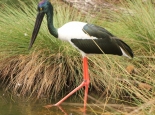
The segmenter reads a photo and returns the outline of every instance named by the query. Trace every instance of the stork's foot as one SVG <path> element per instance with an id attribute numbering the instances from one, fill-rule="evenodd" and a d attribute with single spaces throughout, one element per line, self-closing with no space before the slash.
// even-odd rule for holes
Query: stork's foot
<path id="1" fill-rule="evenodd" d="M 83 113 L 86 113 L 86 108 L 79 107 L 78 110 L 79 111 Z"/>
<path id="2" fill-rule="evenodd" d="M 58 107 L 61 105 L 57 104 L 48 104 L 50 105 L 46 105 L 42 107 L 48 108 L 55 107 L 53 106 Z"/>
<path id="3" fill-rule="evenodd" d="M 49 105 L 42 106 L 48 109 L 54 106 L 56 106 L 51 104 Z"/>

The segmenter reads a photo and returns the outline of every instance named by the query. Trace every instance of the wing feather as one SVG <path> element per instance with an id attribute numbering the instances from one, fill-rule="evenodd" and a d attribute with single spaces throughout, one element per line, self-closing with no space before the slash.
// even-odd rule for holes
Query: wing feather
<path id="1" fill-rule="evenodd" d="M 95 25 L 90 24 L 87 24 L 83 27 L 83 31 L 84 33 L 94 37 L 98 39 L 88 39 L 80 38 L 82 39 L 72 38 L 71 41 L 75 46 L 85 53 L 90 54 L 104 54 L 102 53 L 109 54 L 118 55 L 122 56 L 123 55 L 129 57 L 133 57 L 133 53 L 131 48 L 124 42 L 113 35 L 110 32 L 103 28 Z"/>

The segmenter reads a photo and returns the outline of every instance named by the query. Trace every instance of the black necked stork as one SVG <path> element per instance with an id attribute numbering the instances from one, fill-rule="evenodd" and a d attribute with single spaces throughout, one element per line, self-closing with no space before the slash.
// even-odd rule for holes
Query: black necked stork
<path id="1" fill-rule="evenodd" d="M 36 38 L 40 28 L 43 18 L 45 14 L 47 15 L 47 19 L 48 29 L 51 34 L 56 38 L 60 39 L 61 40 L 67 41 L 73 46 L 81 52 L 83 61 L 83 79 L 84 79 L 82 83 L 61 100 L 57 103 L 54 105 L 57 106 L 61 104 L 61 103 L 78 90 L 83 87 L 85 87 L 84 102 L 84 108 L 86 108 L 87 99 L 89 83 L 90 82 L 89 80 L 88 67 L 86 54 L 111 54 L 116 55 L 129 57 L 133 58 L 133 53 L 131 49 L 126 43 L 119 39 L 115 36 L 110 33 L 110 32 L 103 28 L 95 25 L 83 22 L 74 21 L 66 23 L 66 24 L 59 28 L 58 29 L 54 27 L 53 22 L 53 7 L 51 3 L 47 0 L 42 0 L 38 5 L 38 13 L 35 24 L 31 39 L 29 48 L 31 48 Z"/>

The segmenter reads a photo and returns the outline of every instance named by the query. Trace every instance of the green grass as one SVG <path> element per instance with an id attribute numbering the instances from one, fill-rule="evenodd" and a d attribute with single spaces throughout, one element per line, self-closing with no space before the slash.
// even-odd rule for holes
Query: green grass
<path id="1" fill-rule="evenodd" d="M 135 106 L 127 112 L 136 114 L 136 110 L 141 113 L 145 114 L 147 112 L 154 113 L 154 103 L 151 103 L 154 95 L 154 83 L 155 85 L 154 76 L 155 69 L 154 52 L 154 20 L 153 5 L 149 2 L 144 4 L 138 1 L 133 3 L 129 1 L 127 4 L 123 4 L 126 9 L 126 12 L 111 12 L 110 17 L 113 17 L 113 21 L 107 21 L 106 19 L 98 20 L 101 18 L 91 18 L 90 14 L 84 15 L 78 11 L 70 7 L 60 3 L 53 3 L 54 7 L 54 23 L 55 27 L 59 27 L 67 22 L 74 20 L 83 21 L 96 24 L 106 28 L 115 35 L 130 45 L 133 50 L 135 55 L 135 59 L 128 59 L 124 57 L 105 55 L 97 55 L 89 57 L 89 70 L 91 79 L 91 83 L 89 91 L 90 93 L 90 100 L 96 103 L 96 108 L 100 109 L 104 113 L 125 114 L 128 106 Z M 59 40 L 50 35 L 48 32 L 46 18 L 43 22 L 38 36 L 32 49 L 29 52 L 28 48 L 37 12 L 36 9 L 37 3 L 32 1 L 30 6 L 29 6 L 19 0 L 18 6 L 12 3 L 11 6 L 7 4 L 2 4 L 0 8 L 1 9 L 0 16 L 0 68 L 1 82 L 2 86 L 9 90 L 14 94 L 19 93 L 24 96 L 41 98 L 44 96 L 52 99 L 66 95 L 70 91 L 81 83 L 82 79 L 82 65 L 81 56 L 77 50 L 76 50 L 69 44 Z M 130 65 L 134 65 L 134 72 L 128 73 L 126 67 L 130 69 Z M 80 90 L 77 94 L 83 95 L 83 90 Z M 93 112 L 98 114 L 98 111 L 94 110 L 90 107 Z M 122 103 L 124 104 L 124 107 L 119 108 Z M 103 12 L 96 15 L 100 16 Z M 106 104 L 104 106 L 100 105 L 104 103 Z M 116 104 L 115 106 L 108 104 Z M 74 100 L 77 100 L 76 95 Z"/>
<path id="2" fill-rule="evenodd" d="M 132 1 L 134 2 L 128 1 L 128 4 L 124 4 L 125 9 L 126 7 L 126 11 L 124 11 L 122 15 L 122 13 L 117 14 L 117 16 L 116 16 L 120 22 L 118 23 L 127 29 L 130 33 L 130 37 L 134 39 L 135 40 L 137 40 L 137 44 L 133 46 L 137 46 L 141 48 L 142 50 L 146 50 L 146 52 L 152 54 L 154 51 L 154 38 L 155 34 L 154 33 L 155 17 L 153 9 L 154 9 L 154 5 L 151 2 L 151 1 L 144 2 L 140 1 Z M 126 16 L 124 13 L 126 12 Z M 137 54 L 140 55 L 142 54 Z"/>

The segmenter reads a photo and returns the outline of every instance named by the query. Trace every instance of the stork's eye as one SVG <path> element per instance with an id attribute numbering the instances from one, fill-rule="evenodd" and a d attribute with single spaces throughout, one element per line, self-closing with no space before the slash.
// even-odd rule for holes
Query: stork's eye
<path id="1" fill-rule="evenodd" d="M 43 9 L 43 7 L 38 7 L 38 9 L 37 7 L 38 11 L 42 11 Z"/>

